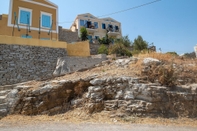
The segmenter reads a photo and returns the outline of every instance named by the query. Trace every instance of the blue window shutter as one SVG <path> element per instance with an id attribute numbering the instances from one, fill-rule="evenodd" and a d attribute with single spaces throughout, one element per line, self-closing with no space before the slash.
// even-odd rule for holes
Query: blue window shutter
<path id="1" fill-rule="evenodd" d="M 84 26 L 85 24 L 84 25 L 84 20 L 80 20 L 80 26 Z"/>
<path id="2" fill-rule="evenodd" d="M 42 27 L 45 27 L 50 28 L 51 26 L 51 17 L 47 15 L 42 15 Z"/>
<path id="3" fill-rule="evenodd" d="M 22 10 L 20 10 L 20 23 L 23 24 L 30 24 L 30 14 L 31 16 L 30 12 Z"/>
<path id="4" fill-rule="evenodd" d="M 94 26 L 96 30 L 98 27 L 98 22 L 94 22 Z"/>
<path id="5" fill-rule="evenodd" d="M 87 20 L 85 20 L 84 23 L 85 27 L 87 27 Z"/>

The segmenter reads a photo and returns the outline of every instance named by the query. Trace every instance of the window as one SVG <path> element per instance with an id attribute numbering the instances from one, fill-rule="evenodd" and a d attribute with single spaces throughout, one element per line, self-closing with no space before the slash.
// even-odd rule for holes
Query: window
<path id="1" fill-rule="evenodd" d="M 19 24 L 24 24 L 28 25 L 26 24 L 31 25 L 32 11 L 33 10 L 19 7 Z"/>
<path id="2" fill-rule="evenodd" d="M 85 25 L 84 20 L 80 20 L 80 26 L 84 26 Z"/>
<path id="3" fill-rule="evenodd" d="M 113 25 L 110 24 L 108 25 L 109 31 L 113 31 Z"/>
<path id="4" fill-rule="evenodd" d="M 99 36 L 95 36 L 95 39 L 98 40 L 99 40 Z"/>
<path id="5" fill-rule="evenodd" d="M 47 28 L 51 28 L 52 20 L 52 14 L 46 13 L 45 12 L 41 12 L 41 27 Z"/>
<path id="6" fill-rule="evenodd" d="M 115 26 L 115 31 L 119 31 L 119 27 L 117 26 Z"/>
<path id="7" fill-rule="evenodd" d="M 102 23 L 102 29 L 106 29 L 106 27 L 105 23 Z"/>
<path id="8" fill-rule="evenodd" d="M 91 21 L 87 21 L 86 24 L 87 24 L 87 28 L 92 28 L 92 24 Z"/>
<path id="9" fill-rule="evenodd" d="M 98 22 L 94 22 L 94 28 L 97 29 L 98 27 Z"/>

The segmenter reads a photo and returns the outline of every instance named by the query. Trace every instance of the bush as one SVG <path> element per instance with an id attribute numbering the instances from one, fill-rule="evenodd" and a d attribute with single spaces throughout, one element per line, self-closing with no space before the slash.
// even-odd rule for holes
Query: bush
<path id="1" fill-rule="evenodd" d="M 98 50 L 98 54 L 108 54 L 108 50 L 107 46 L 106 46 L 103 44 L 102 43 Z"/>
<path id="2" fill-rule="evenodd" d="M 169 54 L 173 56 L 180 56 L 175 52 L 168 52 L 165 54 Z"/>
<path id="3" fill-rule="evenodd" d="M 115 43 L 115 44 L 110 46 L 109 50 L 109 54 L 115 54 L 123 56 L 132 56 L 132 53 L 121 43 Z"/>
<path id="4" fill-rule="evenodd" d="M 155 64 L 151 64 L 153 65 L 150 65 L 148 72 L 145 73 L 145 75 L 147 75 L 148 80 L 154 83 L 155 82 L 157 81 L 161 84 L 165 86 L 167 86 L 171 87 L 177 84 L 176 83 L 177 78 L 175 77 L 175 73 L 173 72 L 175 72 L 172 65 L 170 66 L 159 65 L 159 66 Z"/>

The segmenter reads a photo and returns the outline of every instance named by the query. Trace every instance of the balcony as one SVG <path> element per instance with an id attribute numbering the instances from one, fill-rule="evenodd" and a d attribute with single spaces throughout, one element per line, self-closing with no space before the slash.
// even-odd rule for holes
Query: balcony
<path id="1" fill-rule="evenodd" d="M 89 33 L 93 34 L 93 33 L 98 31 L 97 27 L 96 29 L 94 25 L 88 25 L 86 28 L 88 32 Z"/>
<path id="2" fill-rule="evenodd" d="M 116 36 L 121 35 L 119 29 L 108 28 L 107 31 L 108 29 L 108 35 L 111 36 Z"/>

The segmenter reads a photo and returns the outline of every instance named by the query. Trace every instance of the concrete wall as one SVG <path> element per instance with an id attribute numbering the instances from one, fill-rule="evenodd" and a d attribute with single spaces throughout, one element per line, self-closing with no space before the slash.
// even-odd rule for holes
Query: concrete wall
<path id="1" fill-rule="evenodd" d="M 75 32 L 70 31 L 72 30 L 64 29 L 60 26 L 59 27 L 59 34 L 58 32 L 59 41 L 63 41 L 68 43 L 77 42 L 79 39 L 78 34 L 79 33 Z"/>
<path id="2" fill-rule="evenodd" d="M 53 48 L 37 46 L 33 46 L 17 45 L 0 44 L 0 85 L 8 85 L 31 80 L 40 79 L 44 79 L 51 78 L 56 66 L 57 60 L 59 57 L 63 57 L 66 56 L 66 50 L 62 48 Z"/>

